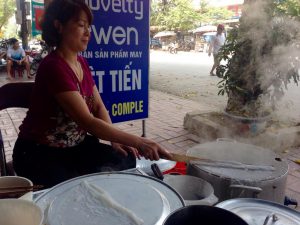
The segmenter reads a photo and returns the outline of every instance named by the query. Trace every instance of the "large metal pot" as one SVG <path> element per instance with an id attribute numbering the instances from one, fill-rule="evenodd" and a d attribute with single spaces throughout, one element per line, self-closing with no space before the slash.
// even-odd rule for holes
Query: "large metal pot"
<path id="1" fill-rule="evenodd" d="M 119 172 L 113 172 L 109 173 L 100 173 L 87 175 L 69 180 L 57 185 L 35 199 L 36 204 L 43 210 L 46 215 L 44 223 L 48 225 L 66 224 L 79 225 L 86 225 L 103 224 L 110 225 L 121 224 L 133 224 L 133 218 L 138 218 L 138 225 L 142 220 L 144 225 L 161 225 L 166 217 L 172 212 L 185 205 L 183 200 L 179 194 L 173 189 L 161 181 L 152 177 L 129 173 Z"/>
<path id="2" fill-rule="evenodd" d="M 244 220 L 235 214 L 229 211 L 219 208 L 211 206 L 197 205 L 189 205 L 191 206 L 186 206 L 178 209 L 169 215 L 164 222 L 163 225 L 201 225 L 199 224 L 208 225 L 248 225 Z"/>
<path id="3" fill-rule="evenodd" d="M 300 225 L 300 213 L 292 209 L 276 203 L 269 201 L 258 199 L 239 198 L 235 199 L 232 199 L 221 202 L 215 206 L 221 208 L 231 211 L 242 218 L 250 225 L 293 225 Z"/>
<path id="4" fill-rule="evenodd" d="M 212 142 L 197 145 L 188 150 L 187 155 L 216 160 L 216 163 L 202 163 L 200 162 L 190 163 L 187 168 L 187 174 L 199 177 L 209 182 L 213 186 L 216 196 L 222 201 L 233 198 L 248 197 L 255 197 L 276 202 L 283 204 L 285 194 L 285 188 L 288 171 L 288 163 L 273 152 L 273 151 L 256 146 L 223 139 Z"/>

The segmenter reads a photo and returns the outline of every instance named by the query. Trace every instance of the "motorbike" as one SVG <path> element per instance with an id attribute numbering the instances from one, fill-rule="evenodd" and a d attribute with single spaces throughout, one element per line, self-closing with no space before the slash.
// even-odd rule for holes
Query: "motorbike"
<path id="1" fill-rule="evenodd" d="M 170 43 L 168 47 L 168 51 L 172 54 L 177 54 L 178 48 L 178 43 Z"/>
<path id="2" fill-rule="evenodd" d="M 50 48 L 44 43 L 46 42 L 41 41 L 40 43 L 42 48 L 39 52 L 33 51 L 29 54 L 30 66 L 30 74 L 31 76 L 35 76 L 38 68 L 40 64 L 41 61 L 47 56 L 50 51 Z"/>
<path id="3" fill-rule="evenodd" d="M 6 53 L 10 43 L 10 39 L 4 39 L 0 40 L 0 70 L 2 71 L 6 70 Z"/>

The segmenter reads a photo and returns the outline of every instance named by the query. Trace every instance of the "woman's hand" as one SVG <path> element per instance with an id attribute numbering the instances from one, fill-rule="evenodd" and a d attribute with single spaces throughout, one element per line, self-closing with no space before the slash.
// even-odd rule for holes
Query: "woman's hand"
<path id="1" fill-rule="evenodd" d="M 172 157 L 170 153 L 164 148 L 155 142 L 145 138 L 141 138 L 140 141 L 138 148 L 139 153 L 147 159 L 154 160 L 158 160 L 161 158 L 168 159 L 172 159 Z"/>
<path id="2" fill-rule="evenodd" d="M 114 150 L 125 156 L 129 155 L 127 154 L 129 153 L 134 155 L 136 159 L 137 158 L 140 159 L 140 157 L 139 153 L 137 149 L 129 146 L 123 145 L 118 143 L 112 142 L 111 144 Z"/>

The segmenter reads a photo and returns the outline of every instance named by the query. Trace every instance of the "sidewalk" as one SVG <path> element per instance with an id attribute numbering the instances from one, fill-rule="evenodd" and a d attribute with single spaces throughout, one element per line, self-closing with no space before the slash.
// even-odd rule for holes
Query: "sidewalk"
<path id="1" fill-rule="evenodd" d="M 196 110 L 211 110 L 214 108 L 202 104 L 153 90 L 150 90 L 150 100 L 149 117 L 146 121 L 146 137 L 158 142 L 172 152 L 181 153 L 185 154 L 186 151 L 191 147 L 197 144 L 201 143 L 201 138 L 195 135 L 191 134 L 183 128 L 183 120 L 186 113 Z M 11 160 L 12 150 L 17 137 L 18 129 L 26 113 L 26 109 L 19 109 L 13 108 L 1 111 L 0 114 L 0 129 L 1 129 L 4 141 L 4 146 L 7 153 L 7 160 Z M 300 205 L 300 166 L 291 160 L 300 159 L 300 148 L 295 148 L 293 149 L 289 149 L 284 156 L 289 162 L 289 171 L 286 191 L 286 195 L 297 200 Z M 117 127 L 133 134 L 142 135 L 142 120 L 132 121 L 116 124 Z M 0 78 L 0 86 L 8 82 L 1 73 Z M 300 212 L 300 206 L 296 209 Z"/>

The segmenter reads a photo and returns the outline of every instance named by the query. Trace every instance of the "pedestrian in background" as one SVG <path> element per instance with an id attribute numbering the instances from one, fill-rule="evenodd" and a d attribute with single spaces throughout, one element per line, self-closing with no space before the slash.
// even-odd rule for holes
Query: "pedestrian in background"
<path id="1" fill-rule="evenodd" d="M 13 165 L 17 174 L 28 178 L 34 183 L 49 187 L 71 178 L 86 174 L 104 171 L 108 169 L 113 170 L 122 170 L 136 167 L 136 160 L 140 155 L 151 160 L 158 160 L 161 156 L 170 160 L 171 156 L 168 151 L 154 141 L 122 131 L 113 126 L 108 112 L 95 85 L 87 61 L 78 54 L 86 49 L 90 38 L 90 27 L 92 20 L 92 13 L 83 0 L 52 0 L 46 9 L 42 25 L 42 36 L 48 46 L 56 48 L 45 57 L 38 68 L 29 109 L 20 129 L 19 135 L 13 151 Z M 100 143 L 99 139 L 110 141 L 111 145 Z"/>
<path id="2" fill-rule="evenodd" d="M 8 47 L 7 54 L 7 73 L 8 79 L 13 79 L 13 77 L 11 75 L 11 69 L 12 71 L 13 67 L 21 66 L 24 65 L 27 73 L 27 77 L 29 78 L 33 78 L 32 77 L 30 74 L 30 66 L 29 61 L 25 53 L 24 49 L 20 46 L 19 41 L 15 38 L 11 38 L 10 41 L 10 47 Z"/>
<path id="3" fill-rule="evenodd" d="M 224 25 L 220 24 L 217 27 L 217 32 L 215 36 L 211 39 L 209 46 L 208 54 L 210 57 L 212 53 L 213 55 L 214 63 L 211 69 L 210 74 L 211 76 L 215 76 L 214 71 L 220 64 L 220 60 L 218 58 L 218 53 L 221 47 L 224 45 L 225 41 L 225 37 L 224 30 L 225 30 Z"/>

